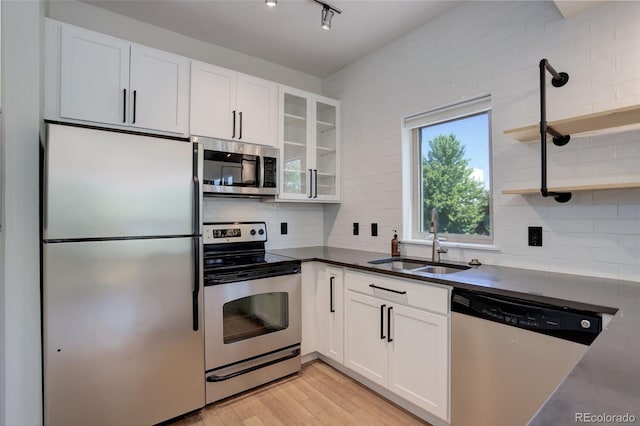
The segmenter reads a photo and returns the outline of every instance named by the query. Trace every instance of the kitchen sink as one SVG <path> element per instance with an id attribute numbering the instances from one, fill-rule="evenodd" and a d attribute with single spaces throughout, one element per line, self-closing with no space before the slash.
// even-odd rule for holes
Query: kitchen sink
<path id="1" fill-rule="evenodd" d="M 426 266 L 430 263 L 428 261 L 424 261 L 412 259 L 400 258 L 385 258 L 369 261 L 368 263 L 372 264 L 381 265 L 389 265 L 395 269 L 404 269 L 411 270 L 421 268 Z"/>
<path id="2" fill-rule="evenodd" d="M 440 263 L 424 260 L 399 257 L 393 257 L 391 258 L 387 258 L 372 260 L 368 262 L 369 264 L 387 266 L 397 270 L 406 270 L 414 272 L 420 272 L 436 274 L 447 274 L 454 273 L 469 269 L 469 266 L 445 263 Z"/>
<path id="3" fill-rule="evenodd" d="M 434 265 L 430 265 L 425 267 L 412 270 L 415 272 L 423 272 L 437 274 L 447 274 L 459 272 L 470 268 L 465 266 L 452 265 L 444 266 Z"/>

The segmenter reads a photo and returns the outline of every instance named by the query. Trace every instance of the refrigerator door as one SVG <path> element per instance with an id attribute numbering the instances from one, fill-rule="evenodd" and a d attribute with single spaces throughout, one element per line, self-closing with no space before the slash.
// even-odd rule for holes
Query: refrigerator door
<path id="1" fill-rule="evenodd" d="M 63 239 L 187 235 L 200 234 L 193 209 L 198 206 L 193 196 L 199 197 L 199 191 L 195 190 L 193 144 L 188 142 L 100 130 L 52 124 L 48 124 L 48 134 L 45 152 L 44 213 L 44 240 Z"/>
<path id="2" fill-rule="evenodd" d="M 193 299 L 196 276 L 201 287 L 201 273 L 193 258 L 199 238 L 167 238 L 119 241 L 71 242 L 43 244 L 43 305 L 45 424 L 49 426 L 151 425 L 200 408 L 205 404 L 203 327 L 194 332 Z M 202 319 L 202 292 L 196 293 L 198 321 Z"/>

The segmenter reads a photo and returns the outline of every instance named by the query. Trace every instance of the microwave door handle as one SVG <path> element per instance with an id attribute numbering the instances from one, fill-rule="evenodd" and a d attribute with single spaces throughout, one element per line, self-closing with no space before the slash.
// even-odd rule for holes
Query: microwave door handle
<path id="1" fill-rule="evenodd" d="M 258 188 L 262 188 L 264 184 L 263 173 L 262 174 L 264 157 L 260 156 L 256 156 L 256 180 L 257 186 Z"/>

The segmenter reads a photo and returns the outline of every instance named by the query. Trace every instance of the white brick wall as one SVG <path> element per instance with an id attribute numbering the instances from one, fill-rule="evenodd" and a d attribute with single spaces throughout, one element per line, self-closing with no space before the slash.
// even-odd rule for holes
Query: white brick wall
<path id="1" fill-rule="evenodd" d="M 256 199 L 205 197 L 203 211 L 203 222 L 249 221 L 266 221 L 268 240 L 266 245 L 267 249 L 291 248 L 323 245 L 324 241 L 323 222 L 323 206 L 310 204 L 278 203 L 264 203 Z M 280 234 L 280 223 L 285 221 L 288 225 L 288 232 L 285 236 Z"/>
<path id="2" fill-rule="evenodd" d="M 608 2 L 569 19 L 563 19 L 552 2 L 484 2 L 464 3 L 443 16 L 377 50 L 323 80 L 323 94 L 343 100 L 343 204 L 325 207 L 325 229 L 328 246 L 389 251 L 392 229 L 402 230 L 401 120 L 405 116 L 485 93 L 492 93 L 493 111 L 492 123 L 494 184 L 495 240 L 498 251 L 452 249 L 444 258 L 466 260 L 476 257 L 485 263 L 640 281 L 640 189 L 576 193 L 567 205 L 537 196 L 507 196 L 499 193 L 503 188 L 539 186 L 539 145 L 523 144 L 503 135 L 502 131 L 539 122 L 539 60 L 546 57 L 557 70 L 571 74 L 567 86 L 547 89 L 547 119 L 552 120 L 640 103 L 640 2 Z M 640 177 L 640 130 L 573 137 L 566 147 L 548 146 L 549 183 L 608 182 Z M 527 226 L 543 226 L 543 247 L 527 247 Z M 402 245 L 407 254 L 430 256 L 430 246 Z M 378 222 L 380 237 L 369 237 L 369 223 Z M 352 236 L 352 222 L 360 222 L 360 236 Z"/>

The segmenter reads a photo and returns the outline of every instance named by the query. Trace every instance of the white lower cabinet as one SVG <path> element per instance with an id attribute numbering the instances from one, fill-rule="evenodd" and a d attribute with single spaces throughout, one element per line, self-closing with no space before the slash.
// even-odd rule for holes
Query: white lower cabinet
<path id="1" fill-rule="evenodd" d="M 346 290 L 346 331 L 345 335 L 346 347 L 346 353 L 345 366 L 349 368 L 375 383 L 386 387 L 388 382 L 388 346 L 386 341 L 385 318 L 387 305 L 383 300 Z"/>
<path id="2" fill-rule="evenodd" d="M 394 304 L 391 317 L 392 327 L 391 335 L 392 339 L 389 349 L 389 373 L 388 386 L 390 390 L 416 405 L 442 418 L 447 419 L 448 396 L 449 360 L 448 318 L 443 316 L 400 305 Z"/>
<path id="3" fill-rule="evenodd" d="M 347 270 L 345 274 L 345 366 L 362 376 L 394 393 L 422 409 L 446 421 L 449 419 L 449 289 L 422 283 L 415 283 Z M 431 293 L 433 297 L 423 298 L 427 293 Z M 421 299 L 425 307 L 420 306 Z"/>
<path id="4" fill-rule="evenodd" d="M 323 355 L 334 360 L 343 365 L 344 360 L 344 293 L 343 268 L 326 267 L 319 270 L 316 291 L 316 315 L 318 330 L 318 352 Z"/>
<path id="5" fill-rule="evenodd" d="M 317 262 L 302 262 L 302 273 L 301 306 L 302 310 L 301 345 L 301 355 L 306 356 L 314 354 L 318 349 L 317 345 L 318 335 L 317 327 L 318 323 L 316 316 L 316 297 L 317 274 L 322 265 Z"/>

